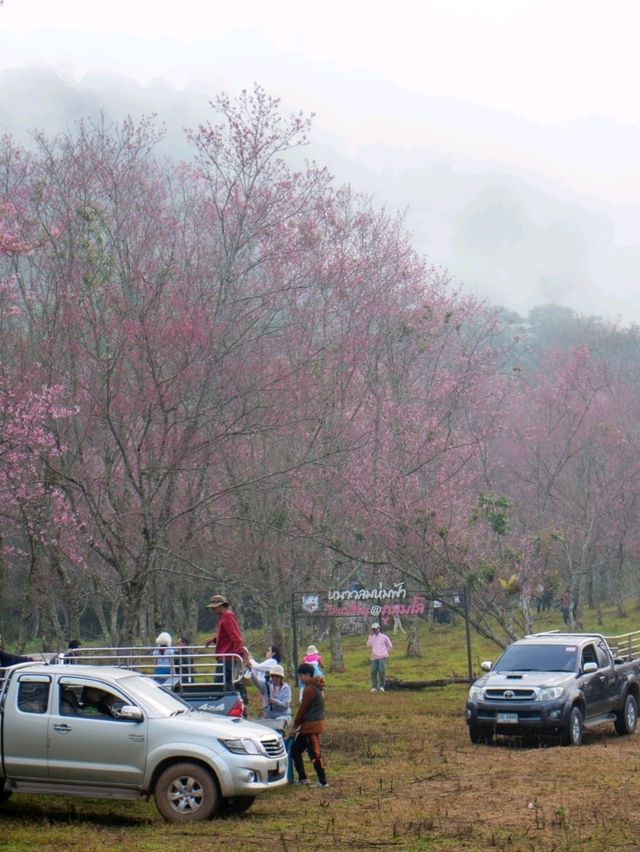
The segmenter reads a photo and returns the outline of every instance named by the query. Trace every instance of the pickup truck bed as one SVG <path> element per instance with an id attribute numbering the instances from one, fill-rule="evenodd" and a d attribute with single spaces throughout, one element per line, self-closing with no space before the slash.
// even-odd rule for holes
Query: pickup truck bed
<path id="1" fill-rule="evenodd" d="M 164 658 L 163 674 L 158 674 L 156 646 L 114 646 L 110 647 L 77 649 L 73 654 L 59 655 L 60 661 L 65 663 L 115 666 L 151 676 L 168 689 L 174 692 L 195 709 L 227 716 L 238 717 L 245 715 L 246 693 L 242 676 L 244 665 L 240 657 L 234 654 L 220 655 L 202 646 L 183 646 L 173 649 L 174 652 Z M 227 688 L 224 677 L 224 662 L 231 659 L 233 688 Z"/>

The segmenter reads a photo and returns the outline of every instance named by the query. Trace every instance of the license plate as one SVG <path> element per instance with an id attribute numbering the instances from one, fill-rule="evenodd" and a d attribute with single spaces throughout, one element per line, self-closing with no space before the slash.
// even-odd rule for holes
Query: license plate
<path id="1" fill-rule="evenodd" d="M 509 724 L 518 723 L 518 713 L 497 713 L 497 723 L 502 724 L 508 723 Z"/>

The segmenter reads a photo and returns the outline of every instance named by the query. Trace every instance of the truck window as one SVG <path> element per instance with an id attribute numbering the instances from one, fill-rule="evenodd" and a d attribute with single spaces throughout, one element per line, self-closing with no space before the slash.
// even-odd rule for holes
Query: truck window
<path id="1" fill-rule="evenodd" d="M 74 688 L 70 685 L 61 682 L 59 685 L 59 706 L 61 715 L 78 715 L 80 709 L 79 692 L 79 687 Z"/>
<path id="2" fill-rule="evenodd" d="M 577 646 L 573 645 L 568 646 L 555 644 L 546 645 L 541 643 L 521 644 L 515 643 L 508 647 L 496 663 L 493 671 L 575 671 L 577 662 Z"/>
<path id="3" fill-rule="evenodd" d="M 582 659 L 581 661 L 583 669 L 585 664 L 591 662 L 598 663 L 598 660 L 595 648 L 593 645 L 586 645 L 582 652 Z"/>
<path id="4" fill-rule="evenodd" d="M 607 651 L 607 650 L 602 644 L 601 642 L 596 645 L 597 660 L 599 668 L 605 668 L 609 666 L 610 662 L 610 656 Z"/>
<path id="5" fill-rule="evenodd" d="M 20 679 L 18 686 L 18 693 L 17 700 L 18 708 L 21 712 L 42 714 L 46 713 L 48 709 L 49 689 L 50 685 L 49 680 L 36 682 L 24 679 Z"/>
<path id="6" fill-rule="evenodd" d="M 106 689 L 97 686 L 93 683 L 88 683 L 82 689 L 78 710 L 79 715 L 86 718 L 118 719 L 120 710 L 126 703 L 122 697 Z"/>

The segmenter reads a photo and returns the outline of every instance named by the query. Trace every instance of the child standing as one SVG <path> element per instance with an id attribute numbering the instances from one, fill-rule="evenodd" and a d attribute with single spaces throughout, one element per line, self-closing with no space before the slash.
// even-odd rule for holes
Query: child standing
<path id="1" fill-rule="evenodd" d="M 303 662 L 310 664 L 314 667 L 314 676 L 318 676 L 323 677 L 324 675 L 322 670 L 323 662 L 322 658 L 318 651 L 317 647 L 314 645 L 309 645 L 306 653 L 303 658 Z"/>

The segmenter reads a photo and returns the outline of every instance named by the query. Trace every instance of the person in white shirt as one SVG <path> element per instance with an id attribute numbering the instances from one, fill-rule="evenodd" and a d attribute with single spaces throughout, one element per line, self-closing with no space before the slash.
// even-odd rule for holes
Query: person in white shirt
<path id="1" fill-rule="evenodd" d="M 153 656 L 155 659 L 155 671 L 154 678 L 158 683 L 173 686 L 175 681 L 174 668 L 174 660 L 175 650 L 172 646 L 172 636 L 167 632 L 161 632 L 156 639 L 156 647 L 153 651 Z"/>

